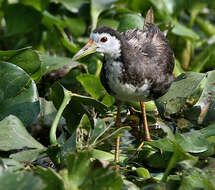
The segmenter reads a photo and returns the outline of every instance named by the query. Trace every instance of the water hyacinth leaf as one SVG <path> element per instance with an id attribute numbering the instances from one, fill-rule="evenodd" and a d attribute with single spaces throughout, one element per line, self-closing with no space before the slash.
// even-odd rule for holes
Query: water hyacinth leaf
<path id="1" fill-rule="evenodd" d="M 66 70 L 66 71 L 64 69 L 64 72 L 70 72 L 68 71 L 74 68 L 79 66 L 83 66 L 84 68 L 84 65 L 78 62 L 73 62 L 71 58 L 63 57 L 50 56 L 48 55 L 40 54 L 40 58 L 42 63 L 42 75 L 46 75 L 45 74 L 54 70 L 57 70 L 64 67 L 68 68 Z"/>
<path id="2" fill-rule="evenodd" d="M 0 79 L 1 77 L 0 86 L 0 120 L 7 116 L 11 114 L 16 115 L 18 118 L 22 120 L 22 121 L 26 127 L 32 123 L 37 117 L 40 111 L 39 99 L 36 86 L 35 84 L 30 78 L 27 73 L 25 73 L 22 69 L 15 65 L 8 63 L 4 62 L 0 62 Z"/>
<path id="3" fill-rule="evenodd" d="M 215 121 L 214 115 L 215 101 L 215 71 L 211 71 L 207 73 L 207 80 L 204 88 L 200 98 L 199 99 L 192 109 L 196 109 L 200 108 L 201 111 L 197 119 L 199 124 L 203 124 L 202 123 L 206 125 L 211 123 Z"/>
<path id="4" fill-rule="evenodd" d="M 190 136 L 187 135 L 185 136 L 181 134 L 177 134 L 175 135 L 176 141 L 186 152 L 193 153 L 199 153 L 204 152 L 211 148 L 212 148 L 208 141 L 203 137 L 200 134 L 196 133 L 195 133 Z"/>
<path id="5" fill-rule="evenodd" d="M 195 58 L 192 62 L 191 67 L 190 65 L 190 70 L 194 71 L 195 72 L 199 72 L 203 70 L 205 68 L 210 67 L 211 61 L 213 61 L 213 57 L 215 57 L 214 55 L 215 55 L 213 51 L 215 47 L 215 44 L 212 44 L 210 45 L 205 48 L 204 49 L 199 55 L 195 57 Z M 199 64 L 200 63 L 202 64 Z"/>
<path id="6" fill-rule="evenodd" d="M 68 183 L 70 183 L 71 189 L 76 189 L 82 185 L 85 179 L 85 177 L 88 173 L 90 169 L 90 158 L 91 156 L 89 152 L 82 152 L 78 153 L 72 153 L 66 157 L 66 163 L 68 170 Z M 64 180 L 67 181 L 65 176 Z"/>
<path id="7" fill-rule="evenodd" d="M 7 25 L 7 29 L 6 36 L 8 37 L 13 35 L 26 33 L 31 31 L 39 24 L 42 17 L 42 15 L 37 11 L 34 8 L 20 4 L 9 4 L 11 5 L 7 5 L 4 9 L 6 25 Z M 26 16 L 26 11 L 28 14 L 27 18 Z"/>
<path id="8" fill-rule="evenodd" d="M 13 171 L 11 172 L 19 170 L 24 169 L 24 165 L 17 161 L 12 159 L 4 158 L 2 160 L 4 165 L 6 166 L 8 172 L 9 171 Z"/>
<path id="9" fill-rule="evenodd" d="M 56 172 L 52 169 L 50 168 L 48 168 L 37 167 L 35 168 L 34 169 L 35 174 L 39 176 L 43 181 L 44 184 L 46 184 L 46 189 L 49 190 L 59 189 L 60 190 L 66 190 L 66 189 L 62 176 L 61 176 Z"/>
<path id="10" fill-rule="evenodd" d="M 116 30 L 117 30 L 117 29 L 119 25 L 119 21 L 112 19 L 107 19 L 109 18 L 105 19 L 99 19 L 98 24 L 98 26 L 107 26 L 112 28 Z"/>
<path id="11" fill-rule="evenodd" d="M 165 112 L 172 114 L 177 112 L 182 108 L 185 103 L 186 99 L 187 98 L 192 94 L 199 85 L 204 78 L 205 78 L 206 74 L 200 73 L 189 72 L 182 74 L 176 78 L 174 82 L 172 84 L 167 93 L 157 100 L 160 102 L 165 105 Z"/>
<path id="12" fill-rule="evenodd" d="M 77 37 L 81 36 L 85 33 L 86 29 L 86 24 L 83 19 L 79 18 L 68 18 L 70 17 L 66 18 L 65 17 L 64 21 L 66 24 L 73 37 Z"/>
<path id="13" fill-rule="evenodd" d="M 144 18 L 136 14 L 126 14 L 121 18 L 120 23 L 118 29 L 119 32 L 124 32 L 130 29 L 138 28 L 139 29 L 143 29 L 144 23 Z"/>
<path id="14" fill-rule="evenodd" d="M 18 54 L 14 56 L 8 60 L 7 61 L 16 65 L 20 67 L 27 73 L 30 75 L 34 74 L 35 73 L 39 70 L 41 66 L 41 62 L 39 56 L 37 52 L 31 49 L 26 49 L 28 50 L 23 51 Z"/>
<path id="15" fill-rule="evenodd" d="M 92 130 L 90 140 L 90 144 L 94 145 L 96 142 L 105 132 L 106 131 L 110 128 L 108 127 L 107 127 L 105 122 L 101 119 L 97 119 L 94 121 L 95 127 L 94 125 L 94 130 Z"/>
<path id="16" fill-rule="evenodd" d="M 38 149 L 28 150 L 24 150 L 20 152 L 16 153 L 10 155 L 10 159 L 11 158 L 14 160 L 21 162 L 32 162 L 36 160 L 45 156 L 46 154 L 44 153 L 46 149 L 46 148 L 42 149 Z"/>
<path id="17" fill-rule="evenodd" d="M 72 98 L 70 102 L 65 109 L 63 113 L 63 115 L 65 118 L 70 131 L 73 132 L 75 131 L 78 126 L 83 115 L 86 114 L 91 118 L 90 115 L 90 111 L 93 107 L 101 113 L 105 113 L 105 112 L 107 108 L 106 106 L 95 99 L 85 96 L 80 95 L 73 93 L 72 94 Z M 58 109 L 61 104 L 64 95 L 62 87 L 59 83 L 55 83 L 52 87 L 51 96 L 51 100 L 52 98 L 54 104 Z M 91 125 L 93 125 L 93 120 L 89 120 L 91 121 Z"/>
<path id="18" fill-rule="evenodd" d="M 27 131 L 20 120 L 16 117 L 12 115 L 11 115 L 4 119 L 5 120 L 0 121 L 0 150 L 6 151 L 20 149 L 26 148 L 35 149 L 39 149 L 41 150 L 45 148 L 43 145 L 42 145 L 31 136 Z"/>
<path id="19" fill-rule="evenodd" d="M 145 168 L 137 168 L 136 171 L 138 175 L 144 179 L 147 179 L 151 177 L 149 171 Z"/>
<path id="20" fill-rule="evenodd" d="M 114 102 L 114 98 L 108 94 L 102 85 L 100 79 L 97 77 L 93 75 L 87 74 L 83 74 L 76 77 L 77 79 L 82 85 L 88 94 L 89 93 L 93 98 L 103 101 L 101 102 L 107 105 L 107 106 L 111 106 Z"/>
<path id="21" fill-rule="evenodd" d="M 103 12 L 105 10 L 109 9 L 114 2 L 116 2 L 116 0 L 91 0 L 91 12 L 92 26 L 92 30 L 94 30 L 95 29 L 97 24 L 98 18 L 101 12 Z"/>
<path id="22" fill-rule="evenodd" d="M 92 153 L 93 158 L 95 158 L 99 160 L 108 161 L 113 161 L 114 159 L 114 155 L 108 152 L 106 152 L 101 150 L 95 149 L 94 149 L 93 148 Z"/>
<path id="23" fill-rule="evenodd" d="M 0 180 L 1 188 L 2 186 L 4 190 L 15 190 L 13 189 L 22 190 L 36 190 L 45 188 L 46 186 L 40 178 L 32 174 L 34 173 L 30 172 L 11 172 L 7 170 L 2 170 L 4 171 L 0 172 Z"/>
<path id="24" fill-rule="evenodd" d="M 96 189 L 100 190 L 104 189 L 108 189 L 121 190 L 122 188 L 122 180 L 120 176 L 116 172 L 111 169 L 107 168 L 102 168 L 96 170 L 87 177 L 84 184 L 81 187 L 84 189 L 92 190 Z"/>
<path id="25" fill-rule="evenodd" d="M 75 0 L 55 0 L 55 2 L 61 3 L 65 8 L 73 13 L 78 13 L 79 9 L 84 3 L 88 3 L 88 1 L 86 0 L 77 0 L 79 1 Z"/>
<path id="26" fill-rule="evenodd" d="M 47 6 L 49 2 L 49 0 L 30 0 L 32 1 L 25 0 L 21 0 L 21 4 L 22 3 L 25 5 L 31 6 L 37 10 L 39 11 L 43 11 Z"/>
<path id="27" fill-rule="evenodd" d="M 31 47 L 25 47 L 25 48 L 14 50 L 0 51 L 0 60 L 3 61 L 7 61 L 11 58 L 19 54 L 24 51 L 29 50 L 27 49 L 31 49 Z"/>
<path id="28" fill-rule="evenodd" d="M 171 20 L 172 25 L 174 26 L 171 32 L 174 34 L 178 35 L 191 40 L 194 41 L 199 39 L 199 35 L 195 32 L 187 27 L 181 24 L 177 21 L 175 20 Z"/>

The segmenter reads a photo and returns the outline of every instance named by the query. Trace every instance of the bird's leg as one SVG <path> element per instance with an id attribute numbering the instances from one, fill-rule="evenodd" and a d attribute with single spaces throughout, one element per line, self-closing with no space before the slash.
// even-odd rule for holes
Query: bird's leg
<path id="1" fill-rule="evenodd" d="M 142 119 L 144 127 L 145 139 L 147 141 L 152 141 L 152 139 L 151 139 L 149 130 L 147 120 L 145 107 L 145 103 L 141 101 L 140 100 L 140 105 L 141 109 Z M 143 140 L 140 145 L 139 145 L 137 149 L 131 156 L 128 160 L 129 161 L 133 160 L 137 153 L 142 147 L 144 144 L 144 140 Z"/>
<path id="2" fill-rule="evenodd" d="M 151 136 L 150 138 L 150 134 L 148 126 L 146 114 L 145 103 L 141 101 L 140 100 L 140 105 L 142 114 L 143 124 L 144 129 L 145 139 L 147 141 L 152 141 Z"/>
<path id="3" fill-rule="evenodd" d="M 117 129 L 118 129 L 120 128 L 122 124 L 121 123 L 121 112 L 120 114 L 121 110 L 121 102 L 118 102 L 117 109 L 117 111 L 116 124 L 115 124 Z M 119 162 L 119 155 L 120 141 L 120 136 L 117 136 L 116 142 L 115 153 L 115 162 Z"/>

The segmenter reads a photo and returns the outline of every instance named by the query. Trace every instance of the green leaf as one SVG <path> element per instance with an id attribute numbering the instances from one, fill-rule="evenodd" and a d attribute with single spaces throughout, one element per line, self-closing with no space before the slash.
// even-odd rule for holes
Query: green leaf
<path id="1" fill-rule="evenodd" d="M 46 155 L 41 153 L 44 153 L 46 149 L 45 148 L 41 149 L 41 148 L 39 149 L 28 150 L 24 151 L 26 150 L 17 153 L 11 154 L 10 157 L 11 158 L 17 161 L 22 162 L 32 162 L 36 160 L 45 156 Z"/>
<path id="2" fill-rule="evenodd" d="M 79 9 L 83 4 L 89 2 L 86 0 L 77 0 L 79 1 L 75 0 L 54 0 L 57 2 L 62 3 L 62 4 L 65 8 L 73 13 L 78 13 Z"/>
<path id="3" fill-rule="evenodd" d="M 50 56 L 48 55 L 40 54 L 40 58 L 42 62 L 42 74 L 45 75 L 45 74 L 54 70 L 57 70 L 64 67 L 68 67 L 68 72 L 71 68 L 72 69 L 79 66 L 84 66 L 84 65 L 78 62 L 73 62 L 71 58 L 63 57 Z"/>
<path id="4" fill-rule="evenodd" d="M 25 4 L 23 5 L 31 6 L 37 10 L 39 11 L 43 11 L 47 6 L 49 2 L 49 0 L 30 0 L 32 1 L 25 0 L 21 0 L 21 3 Z"/>
<path id="5" fill-rule="evenodd" d="M 205 48 L 196 56 L 192 62 L 191 67 L 190 65 L 190 70 L 194 71 L 195 72 L 200 72 L 209 65 L 212 60 L 213 62 L 213 58 L 215 54 L 214 55 L 213 51 L 215 47 L 215 44 L 211 44 L 213 45 L 210 45 Z"/>
<path id="6" fill-rule="evenodd" d="M 93 158 L 95 158 L 99 160 L 109 161 L 113 161 L 114 159 L 114 155 L 110 153 L 100 150 L 96 149 L 94 149 L 93 148 L 92 153 Z"/>
<path id="7" fill-rule="evenodd" d="M 205 78 L 206 75 L 202 73 L 187 72 L 187 73 L 182 74 L 176 78 L 174 82 L 172 84 L 167 93 L 157 100 L 160 102 L 165 105 L 166 112 L 172 114 L 178 112 L 182 107 L 185 103 L 186 98 L 188 98 L 195 90 L 199 85 L 201 81 Z"/>
<path id="8" fill-rule="evenodd" d="M 44 181 L 42 182 L 46 184 L 46 190 L 52 190 L 56 189 L 61 190 L 66 190 L 66 189 L 62 176 L 60 176 L 57 172 L 56 173 L 53 169 L 49 168 L 35 167 L 37 168 L 34 168 L 35 175 L 36 174 Z"/>
<path id="9" fill-rule="evenodd" d="M 71 188 L 72 190 L 73 188 L 75 189 L 82 185 L 85 179 L 85 177 L 88 173 L 90 169 L 90 157 L 91 155 L 87 152 L 81 152 L 78 154 L 73 153 L 69 155 L 68 155 L 66 159 L 66 163 L 68 170 L 68 175 L 69 181 L 67 182 L 70 182 Z"/>
<path id="10" fill-rule="evenodd" d="M 6 166 L 8 172 L 9 171 L 15 171 L 19 170 L 24 169 L 24 166 L 19 162 L 15 160 L 11 159 L 3 158 L 4 159 L 0 159 L 2 160 L 4 165 Z"/>
<path id="11" fill-rule="evenodd" d="M 116 0 L 91 0 L 91 15 L 92 25 L 92 29 L 93 31 L 96 27 L 99 15 L 105 10 L 109 9 L 114 2 L 116 2 Z"/>
<path id="12" fill-rule="evenodd" d="M 31 31 L 39 24 L 42 17 L 41 16 L 40 12 L 36 11 L 34 8 L 20 4 L 9 4 L 11 5 L 7 5 L 4 9 L 6 23 L 7 27 L 6 36 L 8 37 L 13 35 L 26 33 Z M 26 16 L 26 13 L 28 13 L 28 16 Z"/>
<path id="13" fill-rule="evenodd" d="M 15 115 L 20 119 L 21 119 L 25 126 L 27 126 L 31 124 L 37 117 L 40 111 L 39 99 L 36 86 L 35 84 L 30 78 L 22 69 L 15 65 L 8 63 L 4 62 L 0 62 L 0 79 L 1 77 L 0 86 L 0 120 L 7 116 L 11 114 Z"/>
<path id="14" fill-rule="evenodd" d="M 147 179 L 151 177 L 149 171 L 145 168 L 137 168 L 136 171 L 138 175 L 144 179 Z"/>
<path id="15" fill-rule="evenodd" d="M 105 112 L 107 108 L 105 105 L 94 99 L 89 97 L 80 95 L 73 93 L 72 94 L 72 98 L 70 102 L 67 106 L 63 113 L 63 115 L 65 118 L 67 122 L 68 127 L 71 132 L 74 132 L 78 126 L 83 115 L 83 114 L 87 114 L 89 117 L 90 119 L 89 109 L 92 109 L 92 107 L 99 111 L 101 113 L 105 113 Z M 54 105 L 58 108 L 60 106 L 64 95 L 62 87 L 59 83 L 55 83 L 52 88 L 51 95 L 52 101 L 53 99 Z M 91 119 L 91 124 L 93 124 L 93 122 Z"/>
<path id="16" fill-rule="evenodd" d="M 77 79 L 82 85 L 86 91 L 88 93 L 94 98 L 98 100 L 102 100 L 102 103 L 106 104 L 107 106 L 111 106 L 114 102 L 114 98 L 108 94 L 102 85 L 99 78 L 93 75 L 87 74 L 83 74 L 76 77 Z"/>
<path id="17" fill-rule="evenodd" d="M 194 40 L 198 40 L 199 39 L 199 35 L 195 32 L 187 27 L 181 24 L 177 21 L 175 20 L 171 20 L 171 22 L 174 27 L 171 32 L 174 34 L 176 34 L 176 35 L 184 37 L 194 41 Z"/>
<path id="18" fill-rule="evenodd" d="M 41 66 L 41 62 L 38 53 L 35 51 L 30 49 L 26 49 L 26 50 L 21 52 L 18 54 L 14 56 L 8 60 L 7 61 L 16 65 L 20 67 L 27 73 L 30 75 L 34 74 L 35 73 L 39 70 Z M 41 77 L 40 75 L 39 77 Z"/>
<path id="19" fill-rule="evenodd" d="M 0 60 L 3 61 L 7 61 L 11 58 L 23 52 L 24 51 L 28 50 L 29 49 L 31 48 L 29 47 L 25 47 L 27 48 L 17 49 L 19 50 L 14 50 L 0 51 Z"/>
<path id="20" fill-rule="evenodd" d="M 5 120 L 0 121 L 0 150 L 7 151 L 11 150 L 27 148 L 34 149 L 40 149 L 40 150 L 44 149 L 44 146 L 42 145 L 31 136 L 25 128 L 22 123 L 17 117 L 11 115 L 4 119 Z"/>
<path id="21" fill-rule="evenodd" d="M 124 32 L 130 29 L 138 28 L 139 29 L 143 29 L 144 23 L 144 18 L 136 14 L 126 14 L 120 19 L 120 23 L 118 29 L 119 32 Z"/>
<path id="22" fill-rule="evenodd" d="M 0 188 L 6 190 L 15 190 L 13 189 L 20 190 L 36 190 L 45 188 L 45 185 L 39 177 L 35 176 L 30 172 L 19 172 L 13 173 L 6 170 L 2 170 L 4 171 L 0 172 L 0 182 L 1 186 Z"/>
<path id="23" fill-rule="evenodd" d="M 67 26 L 70 31 L 72 35 L 72 36 L 76 37 L 81 36 L 85 33 L 86 29 L 86 24 L 83 19 L 79 18 L 65 18 L 65 20 L 64 20 L 67 25 Z M 77 27 L 74 27 L 75 26 Z"/>

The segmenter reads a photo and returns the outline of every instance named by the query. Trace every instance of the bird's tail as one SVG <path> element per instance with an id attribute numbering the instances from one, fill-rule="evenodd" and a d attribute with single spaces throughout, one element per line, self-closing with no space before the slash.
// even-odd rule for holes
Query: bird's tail
<path id="1" fill-rule="evenodd" d="M 153 24 L 154 24 L 154 15 L 153 10 L 154 9 L 150 8 L 147 13 L 145 19 L 145 25 L 150 23 Z"/>

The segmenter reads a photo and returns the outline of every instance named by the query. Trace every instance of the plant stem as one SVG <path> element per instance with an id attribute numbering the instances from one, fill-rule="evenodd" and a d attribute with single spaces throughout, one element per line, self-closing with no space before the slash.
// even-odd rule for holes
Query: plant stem
<path id="1" fill-rule="evenodd" d="M 167 168 L 166 169 L 164 174 L 162 178 L 162 181 L 165 182 L 167 181 L 167 176 L 168 178 L 169 173 L 171 170 L 175 165 L 178 160 L 179 154 L 179 152 L 178 152 L 176 147 L 174 147 L 174 152 L 171 158 Z"/>
<path id="2" fill-rule="evenodd" d="M 50 134 L 50 143 L 53 144 L 58 144 L 56 136 L 56 132 L 59 121 L 62 114 L 65 108 L 70 101 L 72 96 L 72 93 L 70 91 L 66 91 L 65 89 L 64 94 L 64 98 L 61 105 L 60 106 L 57 113 L 55 118 L 52 124 Z"/>

